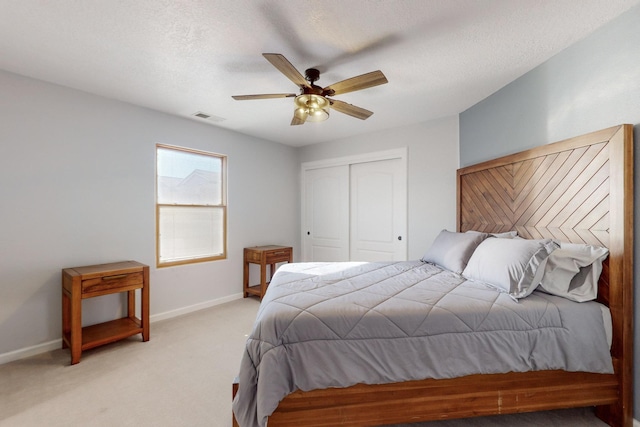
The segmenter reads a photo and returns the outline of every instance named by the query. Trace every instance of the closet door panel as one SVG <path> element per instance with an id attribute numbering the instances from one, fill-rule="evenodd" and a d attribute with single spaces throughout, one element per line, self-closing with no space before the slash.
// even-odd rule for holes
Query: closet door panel
<path id="1" fill-rule="evenodd" d="M 305 193 L 304 198 L 304 218 L 305 230 L 303 231 L 304 251 L 303 255 L 304 261 L 349 261 L 349 165 L 338 166 L 307 170 L 304 176 Z"/>
<path id="2" fill-rule="evenodd" d="M 402 160 L 398 159 L 352 164 L 350 170 L 350 261 L 393 261 L 406 259 L 406 181 L 404 177 Z"/>

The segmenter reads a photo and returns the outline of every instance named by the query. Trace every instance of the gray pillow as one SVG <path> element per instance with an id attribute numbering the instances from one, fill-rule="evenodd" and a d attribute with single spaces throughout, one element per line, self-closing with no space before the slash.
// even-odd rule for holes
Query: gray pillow
<path id="1" fill-rule="evenodd" d="M 517 236 L 517 231 L 513 230 L 513 231 L 504 232 L 500 233 L 489 233 L 491 236 L 499 238 L 516 238 Z M 470 230 L 466 232 L 469 233 L 481 233 L 483 232 L 472 230 Z"/>
<path id="2" fill-rule="evenodd" d="M 507 293 L 515 298 L 523 298 L 529 295 L 540 284 L 548 256 L 560 246 L 551 239 L 539 240 L 515 239 L 501 239 L 493 238 L 484 240 L 475 250 L 463 272 L 463 276 L 469 279 L 485 283 Z"/>
<path id="3" fill-rule="evenodd" d="M 487 233 L 459 233 L 442 230 L 424 256 L 421 261 L 433 263 L 443 268 L 458 274 L 461 274 L 477 246 L 489 236 Z"/>
<path id="4" fill-rule="evenodd" d="M 561 242 L 560 248 L 551 254 L 545 267 L 545 272 L 540 285 L 541 289 L 545 292 L 579 302 L 594 300 L 597 296 L 598 282 L 602 269 L 602 263 L 608 255 L 608 249 L 596 246 Z"/>

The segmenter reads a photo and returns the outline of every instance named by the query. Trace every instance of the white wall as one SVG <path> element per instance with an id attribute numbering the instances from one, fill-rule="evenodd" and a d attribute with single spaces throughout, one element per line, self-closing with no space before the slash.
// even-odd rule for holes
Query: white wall
<path id="1" fill-rule="evenodd" d="M 296 149 L 203 124 L 16 75 L 0 71 L 0 217 L 2 221 L 0 245 L 0 357 L 27 347 L 54 343 L 61 335 L 61 307 L 60 272 L 62 268 L 131 259 L 151 265 L 151 316 L 239 296 L 242 289 L 242 247 L 266 244 L 292 245 L 297 253 L 299 248 L 299 171 Z M 155 143 L 179 145 L 228 155 L 228 260 L 159 269 L 155 268 Z M 121 297 L 109 296 L 84 301 L 84 324 L 111 319 L 121 312 Z"/>
<path id="2" fill-rule="evenodd" d="M 410 126 L 324 143 L 299 148 L 299 162 L 306 162 L 343 157 L 401 147 L 408 147 L 408 259 L 420 259 L 441 229 L 455 230 L 456 196 L 456 170 L 458 166 L 458 117 L 454 116 Z"/>

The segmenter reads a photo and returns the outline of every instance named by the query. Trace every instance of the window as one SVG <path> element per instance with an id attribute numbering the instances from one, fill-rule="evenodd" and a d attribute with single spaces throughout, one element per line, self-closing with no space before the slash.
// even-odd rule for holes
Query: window
<path id="1" fill-rule="evenodd" d="M 226 259 L 226 156 L 188 149 L 157 144 L 156 193 L 156 225 L 157 229 L 156 248 L 158 267 L 222 259 Z"/>

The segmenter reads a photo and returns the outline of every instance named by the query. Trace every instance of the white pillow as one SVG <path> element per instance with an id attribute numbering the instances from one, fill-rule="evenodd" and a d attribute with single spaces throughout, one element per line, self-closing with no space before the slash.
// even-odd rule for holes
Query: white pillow
<path id="1" fill-rule="evenodd" d="M 436 264 L 441 267 L 456 273 L 461 274 L 473 252 L 479 244 L 489 236 L 487 233 L 459 233 L 442 230 L 426 253 L 422 258 L 422 261 Z"/>
<path id="2" fill-rule="evenodd" d="M 540 285 L 541 289 L 545 292 L 579 302 L 590 301 L 597 297 L 599 277 L 602 271 L 602 263 L 608 255 L 609 249 L 597 246 L 560 242 L 560 248 L 551 254 L 545 267 L 545 272 Z"/>
<path id="3" fill-rule="evenodd" d="M 540 240 L 514 239 L 505 239 L 491 238 L 483 241 L 475 250 L 463 272 L 463 276 L 469 279 L 485 283 L 507 293 L 515 298 L 524 298 L 534 291 L 540 282 L 544 273 L 544 268 L 548 257 L 559 245 L 550 239 Z"/>

